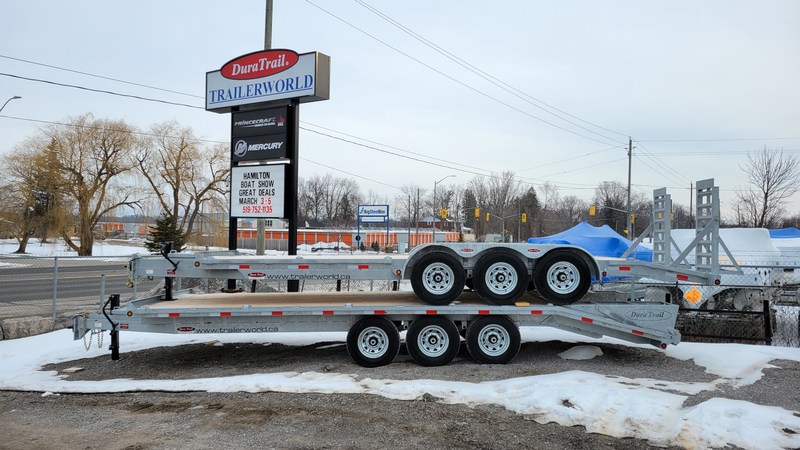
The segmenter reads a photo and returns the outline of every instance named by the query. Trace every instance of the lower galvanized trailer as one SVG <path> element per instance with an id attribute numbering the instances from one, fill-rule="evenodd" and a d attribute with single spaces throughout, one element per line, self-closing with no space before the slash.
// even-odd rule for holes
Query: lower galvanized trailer
<path id="1" fill-rule="evenodd" d="M 400 331 L 406 331 L 405 342 L 409 353 L 418 364 L 429 366 L 445 365 L 456 356 L 463 338 L 471 358 L 480 363 L 509 363 L 520 349 L 519 326 L 546 326 L 594 337 L 608 336 L 662 348 L 680 342 L 680 335 L 674 328 L 678 310 L 678 305 L 663 303 L 626 302 L 602 303 L 578 303 L 560 306 L 549 304 L 527 293 L 515 305 L 487 305 L 473 292 L 464 291 L 458 301 L 447 305 L 435 306 L 423 303 L 411 292 L 299 293 L 239 293 L 197 294 L 179 290 L 170 301 L 161 296 L 132 300 L 120 308 L 118 295 L 109 299 L 102 312 L 75 316 L 73 320 L 74 339 L 82 339 L 86 333 L 112 332 L 112 357 L 119 358 L 119 330 L 176 334 L 314 332 L 347 332 L 347 351 L 355 362 L 368 368 L 389 364 L 398 353 L 401 344 Z"/>

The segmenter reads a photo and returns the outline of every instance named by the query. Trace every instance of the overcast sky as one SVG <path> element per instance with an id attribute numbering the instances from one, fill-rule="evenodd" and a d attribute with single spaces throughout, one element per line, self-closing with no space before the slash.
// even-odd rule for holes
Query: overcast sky
<path id="1" fill-rule="evenodd" d="M 726 209 L 734 202 L 734 190 L 746 185 L 741 167 L 749 152 L 769 147 L 800 156 L 800 1 L 500 1 L 419 1 L 387 2 L 274 0 L 273 47 L 326 53 L 332 60 L 331 100 L 301 106 L 302 127 L 367 145 L 361 146 L 302 129 L 300 177 L 331 172 L 337 176 L 356 176 L 365 194 L 372 190 L 381 202 L 395 197 L 403 184 L 417 184 L 431 192 L 435 181 L 453 174 L 444 184 L 465 183 L 476 174 L 513 170 L 522 180 L 537 186 L 546 180 L 557 185 L 561 194 L 590 198 L 599 181 L 627 181 L 627 136 L 634 138 L 633 188 L 648 194 L 659 186 L 669 187 L 675 202 L 689 205 L 689 182 L 715 177 Z M 97 118 L 123 119 L 140 128 L 173 118 L 209 141 L 230 141 L 230 115 L 203 111 L 206 72 L 219 69 L 229 59 L 264 47 L 264 1 L 61 1 L 6 3 L 0 23 L 0 103 L 17 94 L 0 115 L 0 154 L 9 151 L 37 130 L 37 121 L 56 122 L 91 111 Z M 36 79 L 197 106 L 193 108 L 111 95 L 16 78 L 7 75 Z M 167 92 L 42 66 L 53 66 L 178 92 Z M 433 50 L 432 46 L 480 72 L 480 76 Z M 791 204 L 791 214 L 800 213 L 800 195 Z"/>

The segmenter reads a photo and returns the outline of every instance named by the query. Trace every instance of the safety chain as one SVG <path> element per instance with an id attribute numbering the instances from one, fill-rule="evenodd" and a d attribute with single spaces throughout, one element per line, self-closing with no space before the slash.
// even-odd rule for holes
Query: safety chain
<path id="1" fill-rule="evenodd" d="M 103 331 L 101 330 L 97 331 L 93 330 L 84 335 L 84 345 L 87 352 L 91 349 L 92 336 L 96 334 L 98 336 L 97 340 L 97 344 L 98 348 L 102 348 L 103 342 Z M 86 339 L 88 335 L 88 340 Z"/>

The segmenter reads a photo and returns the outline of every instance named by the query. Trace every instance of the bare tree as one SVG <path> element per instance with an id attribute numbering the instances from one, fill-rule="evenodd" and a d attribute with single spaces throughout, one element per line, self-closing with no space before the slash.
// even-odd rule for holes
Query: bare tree
<path id="1" fill-rule="evenodd" d="M 564 227 L 559 225 L 559 221 L 558 210 L 560 194 L 557 186 L 549 182 L 547 182 L 538 187 L 538 197 L 541 207 L 541 212 L 537 215 L 535 223 L 537 227 L 535 236 L 545 236 L 557 231 L 563 231 Z"/>
<path id="2" fill-rule="evenodd" d="M 626 234 L 624 231 L 627 225 L 627 189 L 620 182 L 614 181 L 603 181 L 597 187 L 595 193 L 595 204 L 598 206 L 597 215 L 602 221 L 602 223 L 607 224 L 622 235 Z"/>
<path id="3" fill-rule="evenodd" d="M 3 158 L 5 184 L 7 188 L 1 202 L 0 218 L 5 224 L 5 229 L 17 239 L 19 246 L 16 253 L 25 253 L 29 238 L 36 236 L 44 243 L 51 234 L 60 232 L 64 222 L 64 205 L 61 178 L 57 168 L 57 161 L 53 160 L 52 142 L 48 144 L 40 136 L 28 138 L 11 153 Z"/>
<path id="4" fill-rule="evenodd" d="M 71 213 L 76 222 L 77 243 L 66 226 L 61 234 L 67 245 L 81 256 L 91 255 L 94 241 L 93 231 L 102 217 L 122 206 L 135 206 L 134 191 L 131 185 L 126 183 L 125 175 L 133 169 L 127 156 L 133 152 L 137 142 L 132 133 L 133 129 L 123 121 L 95 119 L 90 113 L 79 117 L 67 119 L 65 124 L 51 125 L 43 129 L 43 137 L 52 144 L 52 163 L 60 177 L 62 192 L 66 199 L 74 201 L 74 209 Z"/>
<path id="5" fill-rule="evenodd" d="M 584 220 L 588 212 L 588 205 L 586 201 L 581 199 L 574 195 L 569 195 L 559 199 L 557 203 L 557 215 L 562 222 L 562 227 L 567 228 L 572 227 Z"/>
<path id="6" fill-rule="evenodd" d="M 300 216 L 307 220 L 314 219 L 324 226 L 333 227 L 353 226 L 356 222 L 357 206 L 364 201 L 357 184 L 353 179 L 345 178 L 337 178 L 330 174 L 326 174 L 323 176 L 315 175 L 308 179 L 301 180 L 299 184 L 299 201 Z"/>
<path id="7" fill-rule="evenodd" d="M 144 140 L 138 152 L 134 154 L 135 164 L 140 174 L 148 183 L 163 211 L 167 211 L 178 220 L 178 224 L 187 234 L 191 234 L 199 217 L 204 212 L 204 205 L 211 203 L 213 198 L 224 194 L 230 171 L 229 158 L 229 147 L 225 144 L 218 144 L 207 147 L 203 146 L 190 128 L 182 127 L 175 121 L 152 125 L 148 138 Z"/>
<path id="8" fill-rule="evenodd" d="M 774 228 L 779 226 L 786 212 L 784 207 L 791 196 L 800 191 L 800 159 L 794 155 L 788 155 L 781 151 L 771 150 L 765 147 L 762 151 L 753 154 L 748 153 L 747 165 L 739 168 L 747 174 L 751 187 L 738 191 L 736 213 L 738 223 L 743 226 L 766 228 Z"/>
<path id="9" fill-rule="evenodd" d="M 418 185 L 406 184 L 401 187 L 402 194 L 397 195 L 395 198 L 395 210 L 400 218 L 401 221 L 406 221 L 410 226 L 414 226 L 419 221 L 420 209 L 420 201 L 421 195 L 426 191 Z M 419 191 L 420 196 L 417 195 Z"/>

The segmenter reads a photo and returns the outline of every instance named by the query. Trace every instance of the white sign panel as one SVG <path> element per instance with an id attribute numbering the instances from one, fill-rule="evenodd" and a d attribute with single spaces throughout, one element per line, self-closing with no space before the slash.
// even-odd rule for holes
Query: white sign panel
<path id="1" fill-rule="evenodd" d="M 231 217 L 260 218 L 284 218 L 285 174 L 285 165 L 261 165 L 259 166 L 240 166 L 231 168 Z"/>
<path id="2" fill-rule="evenodd" d="M 290 99 L 298 99 L 302 102 L 327 100 L 329 96 L 329 86 L 330 58 L 326 55 L 317 52 L 298 54 L 290 50 L 277 49 L 256 52 L 239 57 L 226 63 L 220 70 L 206 73 L 206 110 L 217 112 L 230 112 L 232 107 L 254 104 L 261 104 Z"/>
<path id="3" fill-rule="evenodd" d="M 358 215 L 362 217 L 373 216 L 388 217 L 388 213 L 389 205 L 358 205 Z"/>

